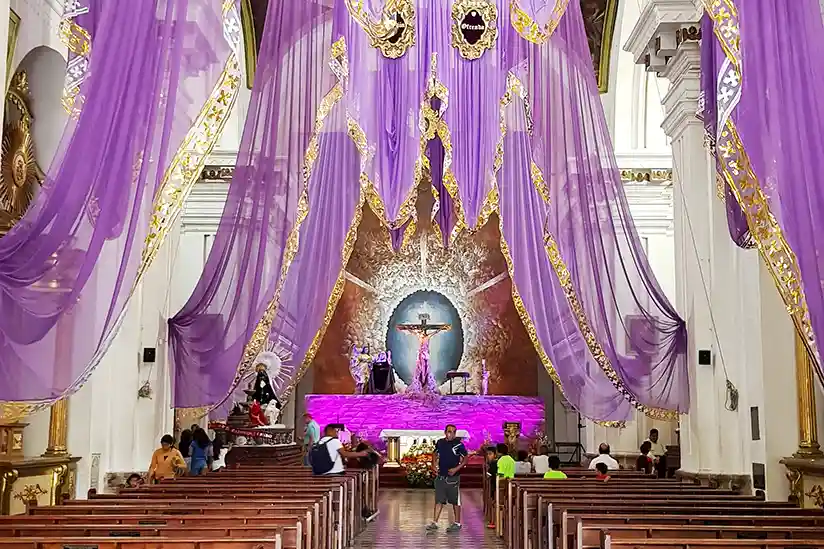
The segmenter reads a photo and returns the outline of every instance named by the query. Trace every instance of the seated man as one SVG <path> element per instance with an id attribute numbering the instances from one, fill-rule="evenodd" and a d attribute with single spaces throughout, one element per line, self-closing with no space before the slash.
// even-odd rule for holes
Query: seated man
<path id="1" fill-rule="evenodd" d="M 610 446 L 604 442 L 599 445 L 599 455 L 591 460 L 589 464 L 589 469 L 592 470 L 596 469 L 599 463 L 603 463 L 611 470 L 619 470 L 619 463 L 610 455 Z"/>

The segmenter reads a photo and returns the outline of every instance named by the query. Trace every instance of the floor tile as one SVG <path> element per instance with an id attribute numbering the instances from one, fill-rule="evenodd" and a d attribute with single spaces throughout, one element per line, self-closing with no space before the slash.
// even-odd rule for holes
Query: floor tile
<path id="1" fill-rule="evenodd" d="M 505 547 L 503 542 L 497 539 L 491 531 L 487 530 L 483 517 L 482 494 L 480 490 L 465 490 L 461 492 L 463 529 L 457 533 L 448 533 L 444 531 L 451 521 L 451 508 L 446 505 L 441 517 L 439 530 L 431 533 L 426 531 L 425 527 L 432 517 L 434 501 L 434 490 L 413 490 L 385 489 L 381 491 L 380 515 L 355 541 L 353 549 L 402 549 L 411 548 L 432 549 L 451 548 L 496 549 Z"/>

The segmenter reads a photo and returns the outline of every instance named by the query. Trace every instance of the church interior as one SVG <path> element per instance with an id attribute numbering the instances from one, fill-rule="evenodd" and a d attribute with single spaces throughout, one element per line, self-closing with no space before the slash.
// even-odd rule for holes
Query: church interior
<path id="1" fill-rule="evenodd" d="M 824 328 L 824 275 L 818 256 L 824 189 L 816 183 L 824 157 L 823 62 L 777 51 L 813 51 L 824 44 L 824 0 L 144 0 L 0 0 L 9 25 L 0 32 L 0 72 L 6 75 L 0 160 L 0 547 L 133 549 L 464 547 L 539 549 L 558 547 L 824 547 L 824 368 L 816 343 Z"/>

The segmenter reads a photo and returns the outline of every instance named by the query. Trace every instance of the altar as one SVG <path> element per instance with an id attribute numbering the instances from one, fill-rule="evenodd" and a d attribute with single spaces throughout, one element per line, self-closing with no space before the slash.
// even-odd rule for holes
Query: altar
<path id="1" fill-rule="evenodd" d="M 385 441 L 387 448 L 387 455 L 389 462 L 397 462 L 399 458 L 407 453 L 412 446 L 423 443 L 430 443 L 434 445 L 439 439 L 444 437 L 444 430 L 397 429 L 384 429 L 379 434 L 380 438 Z M 468 442 L 470 435 L 468 431 L 461 429 L 457 431 L 456 435 L 466 445 Z"/>
<path id="2" fill-rule="evenodd" d="M 541 398 L 516 396 L 444 395 L 432 395 L 424 398 L 404 395 L 316 395 L 305 396 L 306 409 L 322 427 L 332 423 L 343 424 L 347 431 L 369 441 L 379 449 L 386 449 L 386 440 L 380 435 L 393 432 L 405 435 L 418 432 L 442 434 L 447 424 L 455 425 L 468 450 L 476 451 L 487 441 L 496 443 L 504 441 L 503 422 L 520 422 L 523 434 L 528 435 L 539 429 L 543 431 L 544 415 L 544 404 Z"/>

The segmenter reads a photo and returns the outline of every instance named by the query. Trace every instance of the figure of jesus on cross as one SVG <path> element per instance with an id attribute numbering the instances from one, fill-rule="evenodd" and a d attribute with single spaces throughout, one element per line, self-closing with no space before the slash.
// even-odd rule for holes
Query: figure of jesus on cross
<path id="1" fill-rule="evenodd" d="M 429 315 L 425 313 L 418 314 L 420 324 L 399 324 L 396 328 L 400 331 L 408 332 L 417 336 L 419 340 L 419 346 L 414 375 L 407 392 L 414 394 L 438 394 L 438 387 L 429 367 L 429 353 L 430 339 L 438 333 L 452 329 L 450 324 L 428 324 Z"/>

